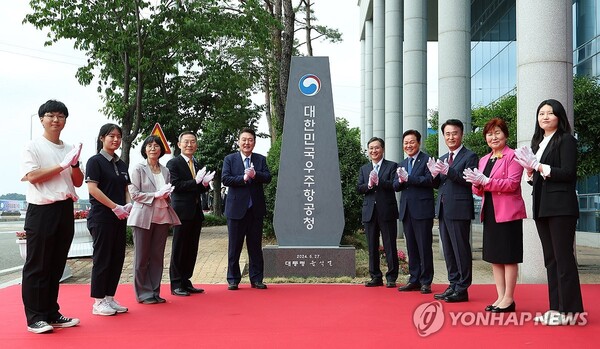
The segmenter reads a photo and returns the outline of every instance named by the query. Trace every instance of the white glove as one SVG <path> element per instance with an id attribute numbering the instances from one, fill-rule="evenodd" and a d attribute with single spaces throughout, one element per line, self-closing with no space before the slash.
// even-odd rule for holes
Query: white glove
<path id="1" fill-rule="evenodd" d="M 376 185 L 378 184 L 378 175 L 376 171 L 374 170 L 372 170 L 369 175 L 369 181 L 368 185 L 370 189 L 371 188 Z"/>
<path id="2" fill-rule="evenodd" d="M 404 167 L 398 167 L 396 171 L 399 179 L 400 183 L 408 181 L 408 173 L 405 169 Z"/>
<path id="3" fill-rule="evenodd" d="M 72 150 L 67 153 L 60 165 L 63 170 L 77 163 L 80 155 L 81 151 L 82 144 L 80 143 L 76 146 L 74 146 Z"/>
<path id="4" fill-rule="evenodd" d="M 252 164 L 250 168 L 245 169 L 245 174 L 247 174 L 250 179 L 254 179 L 256 172 Z"/>
<path id="5" fill-rule="evenodd" d="M 202 181 L 206 173 L 206 166 L 201 169 L 201 170 L 196 173 L 196 175 L 195 179 L 197 184 L 200 184 Z"/>
<path id="6" fill-rule="evenodd" d="M 133 204 L 132 203 L 128 203 L 122 207 L 124 207 L 124 209 L 128 212 L 126 213 L 130 213 L 133 207 Z"/>
<path id="7" fill-rule="evenodd" d="M 435 166 L 435 170 L 439 173 L 446 175 L 448 174 L 449 166 L 447 159 L 444 159 L 443 163 L 442 161 L 438 159 Z"/>
<path id="8" fill-rule="evenodd" d="M 491 180 L 481 172 L 480 172 L 478 168 L 473 169 L 467 168 L 463 171 L 463 177 L 466 181 L 471 183 L 476 186 L 484 186 Z"/>
<path id="9" fill-rule="evenodd" d="M 538 170 L 540 164 L 532 150 L 527 146 L 522 147 L 515 150 L 515 161 L 525 168 L 529 172 Z"/>
<path id="10" fill-rule="evenodd" d="M 127 218 L 129 215 L 129 213 L 125 207 L 117 204 L 112 210 L 115 215 L 121 220 Z M 127 204 L 130 205 L 132 204 Z"/>
<path id="11" fill-rule="evenodd" d="M 439 171 L 436 168 L 436 159 L 432 157 L 428 159 L 427 166 L 433 178 L 434 178 L 438 175 Z"/>
<path id="12" fill-rule="evenodd" d="M 171 183 L 166 183 L 161 189 L 154 193 L 154 197 L 157 198 L 161 198 L 163 199 L 168 197 L 171 193 L 174 188 Z"/>
<path id="13" fill-rule="evenodd" d="M 215 175 L 215 171 L 211 171 L 213 172 L 208 172 L 204 177 L 202 181 L 202 184 L 206 187 L 208 187 L 209 184 L 213 179 Z"/>

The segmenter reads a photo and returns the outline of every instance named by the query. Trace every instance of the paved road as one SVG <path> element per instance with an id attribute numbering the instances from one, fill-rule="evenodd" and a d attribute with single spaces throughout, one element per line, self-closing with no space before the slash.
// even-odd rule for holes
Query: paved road
<path id="1" fill-rule="evenodd" d="M 22 230 L 23 228 L 23 221 L 16 221 L 14 222 L 0 222 L 0 271 L 11 268 L 22 266 L 24 262 L 20 256 L 19 249 L 16 243 L 15 231 Z"/>

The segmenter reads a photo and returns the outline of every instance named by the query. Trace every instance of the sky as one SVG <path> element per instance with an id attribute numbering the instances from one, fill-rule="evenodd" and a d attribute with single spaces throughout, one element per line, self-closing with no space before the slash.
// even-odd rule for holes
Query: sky
<path id="1" fill-rule="evenodd" d="M 82 164 L 95 153 L 95 141 L 99 128 L 110 120 L 100 112 L 103 104 L 94 82 L 89 86 L 80 86 L 75 77 L 77 68 L 84 65 L 86 60 L 85 53 L 74 50 L 72 42 L 64 40 L 47 47 L 43 46 L 47 33 L 36 29 L 32 25 L 21 23 L 26 14 L 31 12 L 27 1 L 10 1 L 2 6 L 0 13 L 0 62 L 0 101 L 3 111 L 0 115 L 4 133 L 0 140 L 4 152 L 1 156 L 3 168 L 0 172 L 0 194 L 26 192 L 26 184 L 21 181 L 20 165 L 22 148 L 30 138 L 40 136 L 43 131 L 37 115 L 38 107 L 49 99 L 56 99 L 65 103 L 70 111 L 66 126 L 60 138 L 67 143 L 83 143 L 81 158 Z M 329 56 L 330 64 L 335 116 L 347 119 L 351 127 L 360 127 L 360 68 L 359 9 L 355 1 L 341 0 L 317 0 L 314 9 L 319 23 L 340 30 L 343 42 L 334 44 L 318 41 L 313 44 L 313 55 L 318 56 Z M 255 151 L 266 155 L 270 141 L 258 139 Z M 132 165 L 142 160 L 137 148 L 130 152 Z M 88 194 L 85 185 L 77 189 L 79 197 L 87 198 Z M 264 117 L 259 126 L 259 132 L 269 132 Z M 436 74 L 437 65 L 429 65 L 428 75 Z M 430 90 L 428 99 L 437 101 L 436 90 Z M 168 155 L 161 159 L 161 163 L 166 164 Z"/>

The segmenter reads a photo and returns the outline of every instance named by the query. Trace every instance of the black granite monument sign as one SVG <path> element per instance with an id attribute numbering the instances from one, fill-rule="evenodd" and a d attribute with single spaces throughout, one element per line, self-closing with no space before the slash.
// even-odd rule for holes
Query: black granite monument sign
<path id="1" fill-rule="evenodd" d="M 328 57 L 292 57 L 283 136 L 280 160 L 274 216 L 274 227 L 279 246 L 268 246 L 264 248 L 265 268 L 265 276 L 355 276 L 355 252 L 353 247 L 343 247 L 339 246 L 344 226 L 344 219 L 337 142 Z"/>

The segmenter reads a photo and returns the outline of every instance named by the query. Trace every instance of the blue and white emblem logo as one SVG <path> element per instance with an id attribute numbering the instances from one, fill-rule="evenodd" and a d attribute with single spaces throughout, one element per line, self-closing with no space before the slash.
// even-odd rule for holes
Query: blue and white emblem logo
<path id="1" fill-rule="evenodd" d="M 300 78 L 299 83 L 299 88 L 300 92 L 306 96 L 310 97 L 316 95 L 320 91 L 321 87 L 321 81 L 316 75 L 312 74 L 306 74 Z"/>

